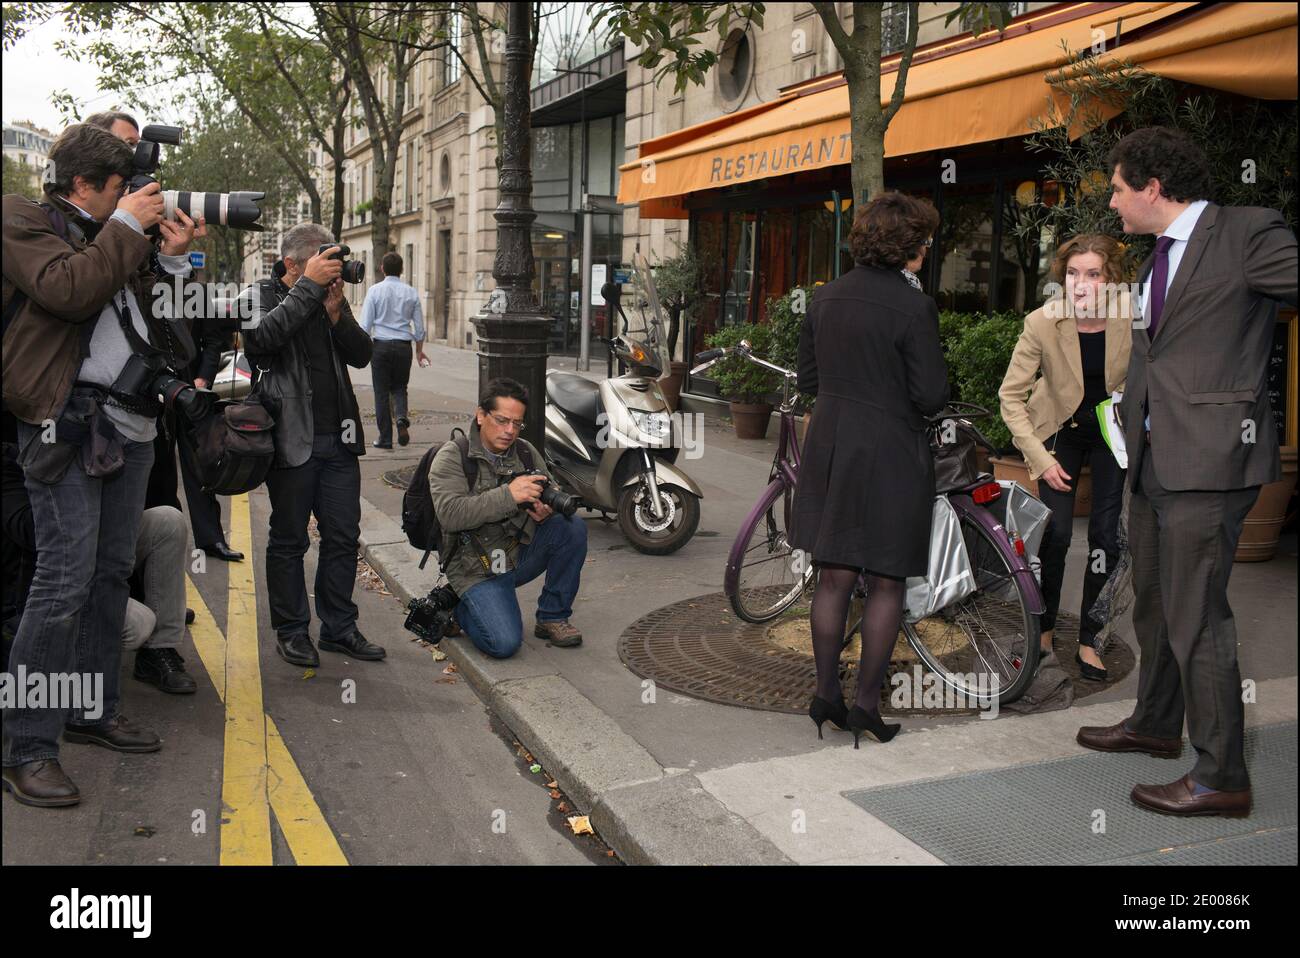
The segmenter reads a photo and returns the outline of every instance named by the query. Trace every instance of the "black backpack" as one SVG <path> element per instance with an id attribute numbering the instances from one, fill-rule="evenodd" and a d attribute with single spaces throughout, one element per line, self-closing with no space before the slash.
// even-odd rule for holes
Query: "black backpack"
<path id="1" fill-rule="evenodd" d="M 403 497 L 402 508 L 402 528 L 413 547 L 425 551 L 418 568 L 423 569 L 432 551 L 439 551 L 441 566 L 445 566 L 454 548 L 455 540 L 444 549 L 442 530 L 434 509 L 429 486 L 429 477 L 432 461 L 444 444 L 437 444 L 429 448 L 422 457 Z M 452 430 L 451 439 L 458 448 L 470 493 L 474 491 L 477 482 L 478 462 L 469 456 L 469 440 L 463 429 L 457 427 Z M 525 468 L 531 470 L 533 466 L 532 454 L 527 445 L 521 442 L 518 447 L 518 454 Z"/>

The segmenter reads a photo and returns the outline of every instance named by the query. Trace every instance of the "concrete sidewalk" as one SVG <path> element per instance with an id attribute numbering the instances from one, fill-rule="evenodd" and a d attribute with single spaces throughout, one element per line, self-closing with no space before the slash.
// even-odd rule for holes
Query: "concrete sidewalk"
<path id="1" fill-rule="evenodd" d="M 886 747 L 868 740 L 855 752 L 848 736 L 829 731 L 820 742 L 806 717 L 728 707 L 651 689 L 619 661 L 617 639 L 628 626 L 656 609 L 685 598 L 721 591 L 726 552 L 745 514 L 765 485 L 774 441 L 737 441 L 726 424 L 710 419 L 704 431 L 703 457 L 679 462 L 705 492 L 699 533 L 679 553 L 668 557 L 646 557 L 632 550 L 615 527 L 589 518 L 589 554 L 573 619 L 586 637 L 581 649 L 551 649 L 531 635 L 529 610 L 541 588 L 540 579 L 519 590 L 526 623 L 524 646 L 510 661 L 489 660 L 461 638 L 441 643 L 463 674 L 552 775 L 624 861 L 643 863 L 939 863 L 940 859 L 844 797 L 845 792 L 1090 754 L 1073 742 L 1079 725 L 1112 723 L 1131 714 L 1137 671 L 1070 710 L 984 721 L 956 714 L 903 718 L 903 733 Z M 399 528 L 401 490 L 383 480 L 383 473 L 414 463 L 431 443 L 445 439 L 457 417 L 468 417 L 477 388 L 477 355 L 471 352 L 430 346 L 431 368 L 411 371 L 412 445 L 389 453 L 371 449 L 363 461 L 363 553 L 402 601 L 425 594 L 435 581 Z M 1236 565 L 1230 590 L 1239 631 L 1241 674 L 1256 683 L 1256 702 L 1246 707 L 1252 727 L 1296 719 L 1296 549 L 1293 535 L 1271 563 Z M 1084 521 L 1078 519 L 1061 604 L 1065 610 L 1079 605 L 1085 545 Z M 364 413 L 374 411 L 368 370 L 352 372 Z M 1191 766 L 1189 749 L 1181 761 L 1164 763 L 1171 781 Z M 604 365 L 593 363 L 592 379 L 603 377 Z M 571 357 L 551 362 L 572 372 Z M 373 419 L 367 420 L 367 440 L 373 438 Z M 1120 632 L 1132 644 L 1131 628 Z"/>

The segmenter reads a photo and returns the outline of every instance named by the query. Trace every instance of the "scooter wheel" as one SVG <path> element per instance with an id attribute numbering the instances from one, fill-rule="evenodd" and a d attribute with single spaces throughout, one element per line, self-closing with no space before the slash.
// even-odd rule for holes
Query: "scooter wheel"
<path id="1" fill-rule="evenodd" d="M 657 529 L 647 500 L 645 486 L 637 484 L 624 489 L 619 499 L 618 518 L 621 531 L 637 551 L 652 555 L 668 555 L 680 549 L 697 531 L 700 515 L 699 498 L 676 485 L 659 485 L 659 493 L 674 514 L 667 528 Z"/>

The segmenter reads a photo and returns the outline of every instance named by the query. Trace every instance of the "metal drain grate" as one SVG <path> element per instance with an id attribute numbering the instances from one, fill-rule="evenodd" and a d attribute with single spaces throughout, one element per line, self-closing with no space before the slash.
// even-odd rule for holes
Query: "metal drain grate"
<path id="1" fill-rule="evenodd" d="M 1132 805 L 1129 793 L 1135 783 L 1165 783 L 1181 776 L 1193 759 L 1191 748 L 1185 746 L 1182 760 L 1169 761 L 1135 753 L 1094 754 L 940 779 L 843 793 L 844 797 L 948 864 L 1296 864 L 1297 725 L 1293 722 L 1248 729 L 1245 742 L 1254 802 L 1251 816 L 1242 820 L 1217 817 L 1180 818 L 1153 813 Z M 1098 811 L 1105 813 L 1105 832 L 1094 831 Z"/>
<path id="2" fill-rule="evenodd" d="M 677 602 L 648 614 L 627 628 L 619 639 L 619 657 L 639 677 L 652 679 L 659 688 L 722 704 L 797 714 L 805 712 L 815 690 L 815 665 L 811 654 L 795 651 L 772 641 L 772 624 L 755 625 L 736 618 L 724 593 L 714 593 Z M 1075 681 L 1076 699 L 1101 691 L 1128 674 L 1134 664 L 1132 652 L 1120 643 L 1106 655 L 1112 678 L 1107 684 Z M 1071 648 L 1078 638 L 1078 618 L 1060 612 L 1057 619 L 1056 642 L 1058 650 Z M 846 659 L 841 662 L 841 681 L 847 698 L 852 699 L 856 685 L 856 663 Z M 883 711 L 892 714 L 925 714 L 925 710 L 897 710 L 882 696 Z M 1077 679 L 1077 665 L 1058 654 L 1061 667 Z"/>

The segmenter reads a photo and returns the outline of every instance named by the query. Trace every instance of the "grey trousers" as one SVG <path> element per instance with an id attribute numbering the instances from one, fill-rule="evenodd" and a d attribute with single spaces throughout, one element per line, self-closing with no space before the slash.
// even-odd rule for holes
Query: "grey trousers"
<path id="1" fill-rule="evenodd" d="M 186 602 L 185 576 L 187 565 L 187 535 L 185 519 L 180 511 L 170 506 L 159 506 L 144 510 L 136 545 L 136 569 L 140 571 L 144 594 L 143 602 L 129 599 L 123 634 L 123 649 L 134 650 L 142 647 L 157 648 L 179 648 L 183 639 Z"/>
<path id="2" fill-rule="evenodd" d="M 1133 560 L 1133 623 L 1141 654 L 1136 712 L 1125 723 L 1130 731 L 1163 738 L 1180 738 L 1185 715 L 1189 738 L 1197 756 L 1191 775 L 1195 782 L 1217 790 L 1243 790 L 1251 786 L 1244 759 L 1244 709 L 1237 657 L 1237 633 L 1226 591 L 1245 517 L 1258 497 L 1259 487 L 1222 491 L 1167 491 L 1157 482 L 1149 448 L 1141 465 L 1139 482 L 1130 502 L 1129 544 Z"/>

